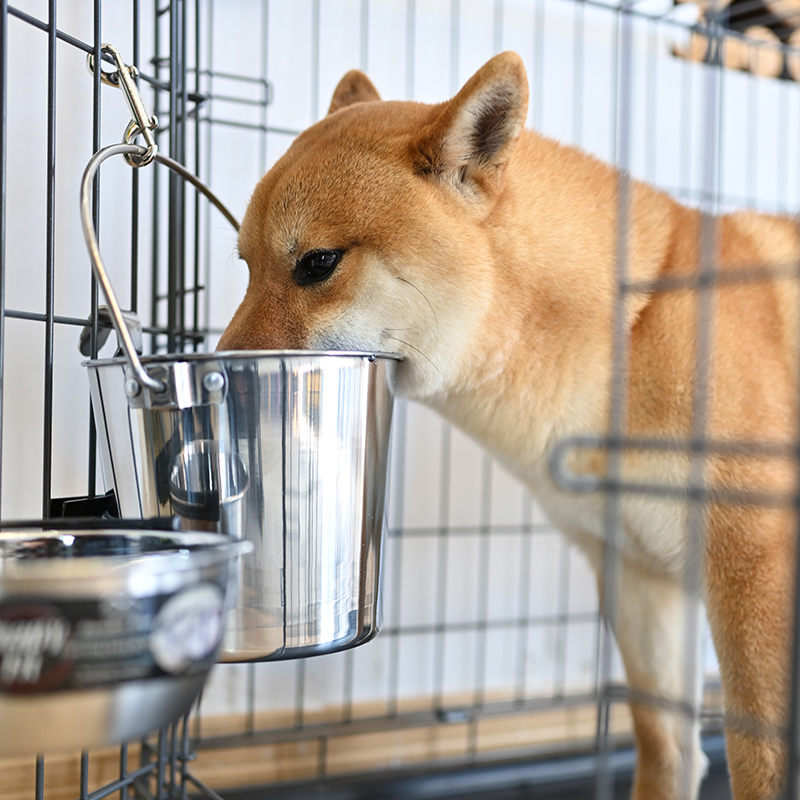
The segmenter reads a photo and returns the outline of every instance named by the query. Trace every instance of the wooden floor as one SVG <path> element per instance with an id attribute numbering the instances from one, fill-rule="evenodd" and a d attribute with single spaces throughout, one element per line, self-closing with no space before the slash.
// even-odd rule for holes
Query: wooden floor
<path id="1" fill-rule="evenodd" d="M 415 775 L 408 772 L 379 774 L 357 779 L 334 779 L 301 785 L 232 791 L 224 794 L 225 800 L 596 800 L 597 794 L 591 757 L 577 756 L 567 758 L 439 770 Z M 708 774 L 701 788 L 700 800 L 731 800 L 722 737 L 711 737 L 703 742 L 711 763 Z M 611 800 L 628 800 L 631 788 L 631 777 L 635 758 L 632 749 L 613 754 L 613 769 L 617 776 Z"/>
<path id="2" fill-rule="evenodd" d="M 474 725 L 459 720 L 433 724 L 425 713 L 422 725 L 411 709 L 409 716 L 396 718 L 407 723 L 370 731 L 361 730 L 355 718 L 351 727 L 332 724 L 331 731 L 344 731 L 321 741 L 331 722 L 325 718 L 307 720 L 304 729 L 284 742 L 285 731 L 291 731 L 291 719 L 257 718 L 254 727 L 267 733 L 242 734 L 242 718 L 204 718 L 202 745 L 189 767 L 192 778 L 217 791 L 225 800 L 323 800 L 442 800 L 447 797 L 475 800 L 534 798 L 594 799 L 597 762 L 591 753 L 596 727 L 596 704 L 539 709 L 477 720 Z M 44 797 L 48 800 L 72 800 L 79 795 L 82 762 L 79 754 L 49 755 L 44 760 Z M 635 758 L 630 742 L 630 722 L 627 707 L 617 706 L 610 726 L 621 749 L 613 752 L 611 768 L 618 777 L 619 790 L 614 799 L 627 797 Z M 34 795 L 35 761 L 32 757 L 0 760 L 0 800 L 30 800 Z M 119 747 L 90 752 L 87 777 L 89 794 L 112 783 L 120 776 Z M 724 745 L 721 735 L 703 739 L 714 769 L 703 788 L 702 800 L 730 800 L 724 769 Z M 139 764 L 139 745 L 130 745 L 127 764 Z"/>

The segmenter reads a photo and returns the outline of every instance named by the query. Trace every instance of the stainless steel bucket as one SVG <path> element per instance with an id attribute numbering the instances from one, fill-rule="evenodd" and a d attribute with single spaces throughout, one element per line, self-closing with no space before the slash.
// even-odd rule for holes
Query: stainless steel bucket
<path id="1" fill-rule="evenodd" d="M 220 660 L 241 661 L 293 658 L 336 651 L 369 641 L 380 629 L 380 569 L 394 380 L 398 357 L 385 354 L 330 352 L 236 352 L 207 355 L 176 354 L 140 359 L 103 264 L 91 218 L 90 187 L 102 161 L 112 156 L 150 157 L 176 171 L 207 196 L 238 230 L 237 222 L 213 194 L 178 163 L 134 144 L 109 145 L 91 158 L 81 182 L 81 213 L 83 229 L 96 277 L 104 291 L 125 358 L 87 362 L 103 472 L 107 488 L 115 489 L 122 517 L 143 518 L 176 516 L 186 530 L 215 530 L 251 541 L 255 551 L 241 560 L 238 604 L 229 614 Z"/>
<path id="2" fill-rule="evenodd" d="M 125 358 L 87 362 L 106 487 L 115 489 L 122 517 L 179 517 L 184 529 L 218 529 L 253 542 L 255 552 L 241 559 L 238 606 L 230 612 L 220 660 L 237 661 L 290 658 L 333 652 L 369 641 L 380 629 L 380 575 L 387 469 L 396 357 L 361 353 L 239 352 L 146 358 L 142 365 L 166 385 L 161 394 L 144 388 L 131 397 L 126 392 L 137 386 Z"/>

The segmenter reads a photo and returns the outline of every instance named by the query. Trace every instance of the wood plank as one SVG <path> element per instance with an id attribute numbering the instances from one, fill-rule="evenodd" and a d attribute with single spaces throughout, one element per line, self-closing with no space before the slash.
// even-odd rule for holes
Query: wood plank
<path id="1" fill-rule="evenodd" d="M 44 785 L 44 795 L 47 800 L 73 800 L 80 795 L 80 754 L 70 753 L 68 754 L 53 754 L 45 756 Z M 5 800 L 31 800 L 35 795 L 35 756 L 24 758 L 0 759 L 0 799 Z M 119 776 L 120 747 L 111 747 L 90 752 L 88 776 L 88 791 L 92 792 L 117 780 Z M 128 764 L 134 768 L 139 765 L 140 745 L 129 746 Z"/>

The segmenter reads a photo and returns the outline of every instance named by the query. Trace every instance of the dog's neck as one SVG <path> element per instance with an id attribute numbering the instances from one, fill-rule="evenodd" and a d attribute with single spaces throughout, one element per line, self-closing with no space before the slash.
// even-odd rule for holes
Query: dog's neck
<path id="1" fill-rule="evenodd" d="M 627 217 L 618 217 L 620 178 L 619 172 L 573 148 L 566 147 L 526 131 L 506 169 L 503 188 L 486 228 L 491 232 L 494 255 L 492 302 L 478 326 L 457 379 L 426 402 L 483 443 L 491 443 L 496 454 L 523 474 L 537 468 L 555 440 L 570 433 L 603 431 L 607 423 L 613 324 L 617 303 L 617 262 L 625 264 L 626 281 L 642 284 L 656 277 L 669 261 L 674 229 L 684 214 L 695 214 L 643 183 L 627 182 Z M 629 330 L 649 301 L 649 295 L 633 293 L 625 298 L 625 325 Z M 618 240 L 625 241 L 625 253 L 619 251 Z"/>

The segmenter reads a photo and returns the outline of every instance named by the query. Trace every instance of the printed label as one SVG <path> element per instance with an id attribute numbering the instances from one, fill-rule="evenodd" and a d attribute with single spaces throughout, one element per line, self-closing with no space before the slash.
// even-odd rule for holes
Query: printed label
<path id="1" fill-rule="evenodd" d="M 0 609 L 0 688 L 22 691 L 53 688 L 63 681 L 69 671 L 69 659 L 61 658 L 70 634 L 70 626 L 57 609 L 44 604 L 31 603 Z"/>
<path id="2" fill-rule="evenodd" d="M 157 664 L 165 671 L 173 674 L 181 672 L 191 663 L 205 659 L 215 650 L 220 641 L 223 631 L 223 594 L 216 585 L 207 584 L 192 587 L 169 599 L 158 612 L 150 639 L 150 649 Z"/>
<path id="3" fill-rule="evenodd" d="M 208 583 L 188 588 L 178 594 L 137 599 L 123 598 L 46 602 L 30 599 L 0 601 L 0 692 L 25 693 L 93 687 L 158 676 L 194 673 L 210 668 L 223 634 L 223 590 L 215 584 Z"/>

